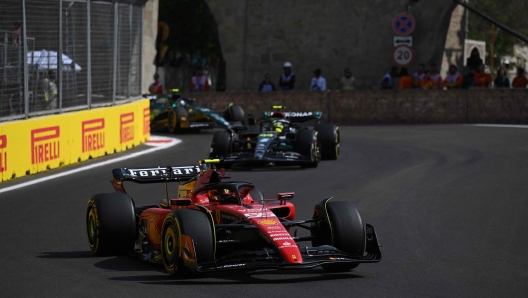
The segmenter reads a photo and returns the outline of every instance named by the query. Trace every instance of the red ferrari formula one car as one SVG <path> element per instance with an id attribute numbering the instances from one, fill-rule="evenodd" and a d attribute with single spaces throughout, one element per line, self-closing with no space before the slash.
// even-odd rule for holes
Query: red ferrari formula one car
<path id="1" fill-rule="evenodd" d="M 128 252 L 150 262 L 163 264 L 169 274 L 184 276 L 207 272 L 238 269 L 296 269 L 320 266 L 330 271 L 345 271 L 355 268 L 361 263 L 380 262 L 381 255 L 374 227 L 368 224 L 364 225 L 357 209 L 352 203 L 325 198 L 315 206 L 313 218 L 305 220 L 295 220 L 295 207 L 290 201 L 295 194 L 291 192 L 278 193 L 276 199 L 263 199 L 261 192 L 250 182 L 228 181 L 223 169 L 217 169 L 212 162 L 206 160 L 195 166 L 176 166 L 136 169 L 121 168 L 113 170 L 113 185 L 118 193 L 100 194 L 94 195 L 88 202 L 86 218 L 88 240 L 91 250 L 99 255 L 117 252 Z M 178 198 L 169 198 L 169 194 L 157 205 L 138 207 L 124 189 L 123 181 L 164 184 L 174 182 L 178 183 Z M 310 236 L 297 236 L 290 233 L 292 227 L 310 230 Z"/>

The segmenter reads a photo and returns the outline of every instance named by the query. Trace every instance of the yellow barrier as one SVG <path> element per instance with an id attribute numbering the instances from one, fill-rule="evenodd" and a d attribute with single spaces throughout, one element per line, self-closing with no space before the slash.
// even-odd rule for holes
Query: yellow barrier
<path id="1" fill-rule="evenodd" d="M 36 118 L 20 121 L 0 123 L 0 176 L 3 181 L 90 159 L 125 150 L 137 145 L 147 140 L 150 135 L 150 113 L 148 100 L 142 100 L 133 103 L 117 106 Z"/>

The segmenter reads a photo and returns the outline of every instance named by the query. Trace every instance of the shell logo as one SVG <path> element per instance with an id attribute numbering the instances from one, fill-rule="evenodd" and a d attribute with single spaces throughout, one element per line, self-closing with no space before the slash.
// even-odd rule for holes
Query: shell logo
<path id="1" fill-rule="evenodd" d="M 258 222 L 259 224 L 266 225 L 277 225 L 277 221 L 272 219 L 265 219 L 267 220 L 262 220 Z"/>

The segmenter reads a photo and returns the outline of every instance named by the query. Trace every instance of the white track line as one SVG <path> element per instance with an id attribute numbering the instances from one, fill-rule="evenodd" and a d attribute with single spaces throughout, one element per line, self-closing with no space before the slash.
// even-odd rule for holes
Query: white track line
<path id="1" fill-rule="evenodd" d="M 499 124 L 466 124 L 469 126 L 486 127 L 490 127 L 507 128 L 528 128 L 528 125 L 517 125 Z"/>
<path id="2" fill-rule="evenodd" d="M 159 137 L 155 136 L 151 136 L 150 140 L 153 140 L 154 142 L 150 144 L 148 142 L 144 143 L 149 146 L 153 146 L 152 148 L 142 151 L 127 155 L 112 159 L 82 167 L 75 169 L 52 175 L 30 181 L 22 183 L 8 187 L 0 189 L 0 193 L 2 193 L 17 189 L 36 184 L 65 176 L 84 171 L 103 166 L 113 163 L 134 158 L 142 155 L 152 153 L 157 151 L 166 149 L 181 143 L 181 139 Z M 163 143 L 155 142 L 162 139 L 168 139 L 172 141 L 169 143 Z"/>

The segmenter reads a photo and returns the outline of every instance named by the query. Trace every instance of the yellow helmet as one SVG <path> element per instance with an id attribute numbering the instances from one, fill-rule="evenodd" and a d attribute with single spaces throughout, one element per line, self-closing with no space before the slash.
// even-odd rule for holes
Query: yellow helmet
<path id="1" fill-rule="evenodd" d="M 282 122 L 278 121 L 274 121 L 272 125 L 272 129 L 277 132 L 282 132 L 284 128 L 284 124 Z"/>

